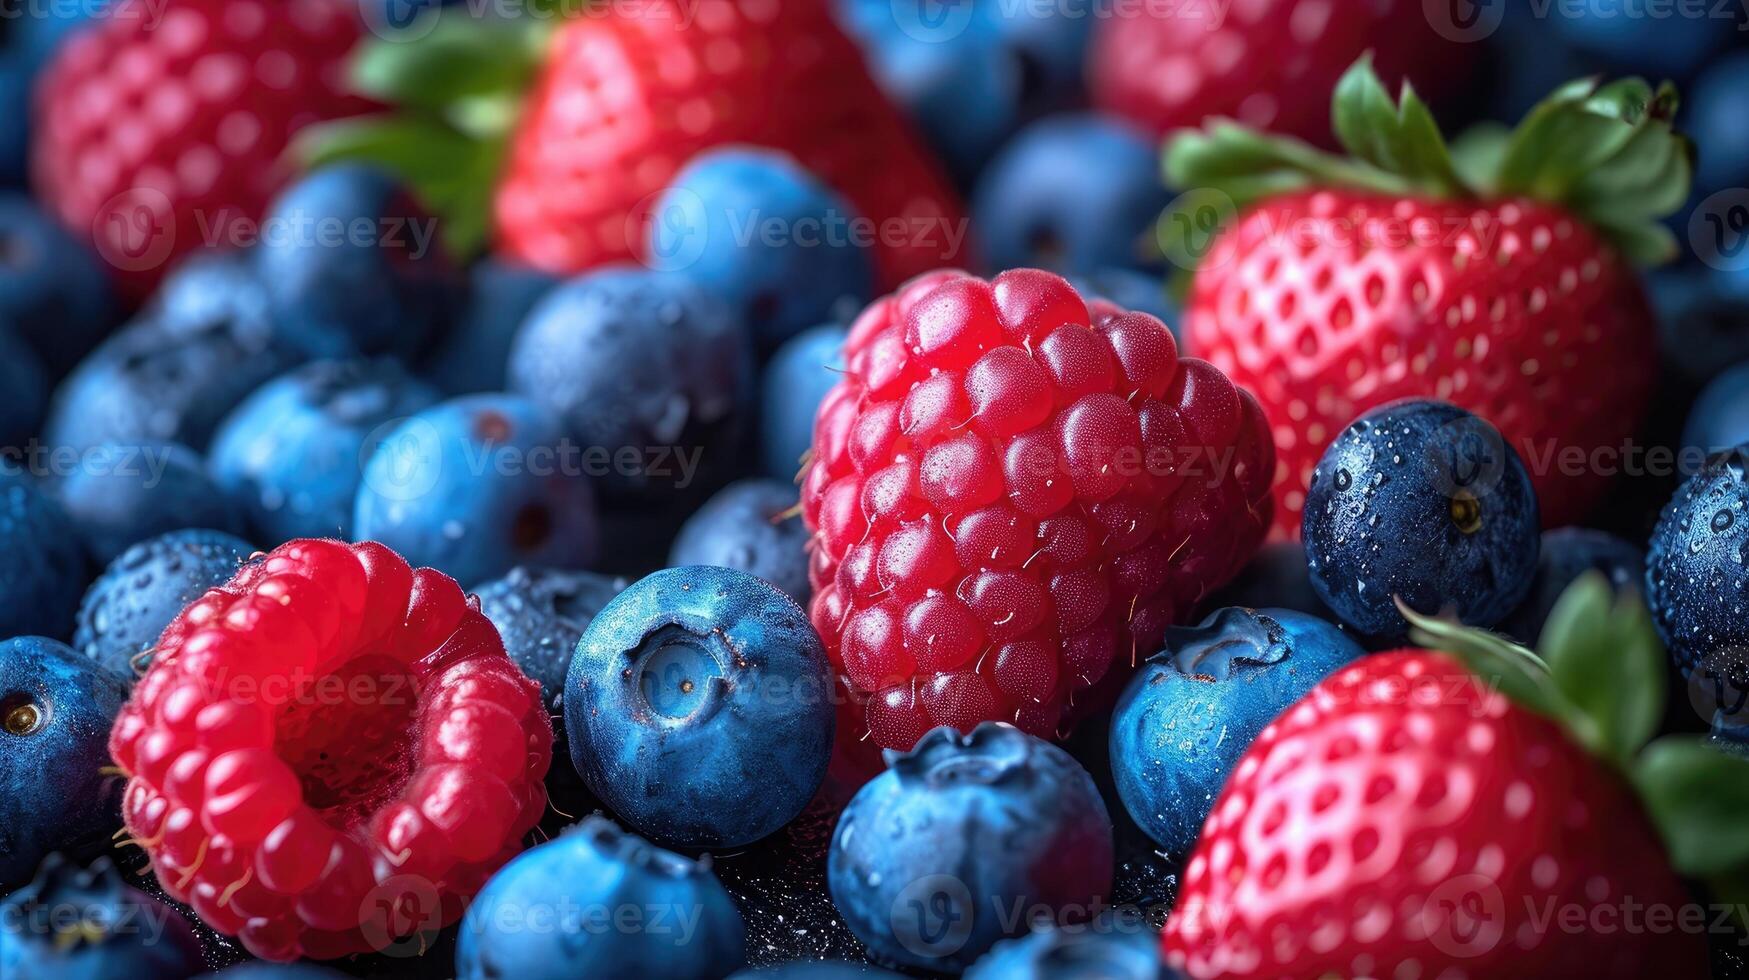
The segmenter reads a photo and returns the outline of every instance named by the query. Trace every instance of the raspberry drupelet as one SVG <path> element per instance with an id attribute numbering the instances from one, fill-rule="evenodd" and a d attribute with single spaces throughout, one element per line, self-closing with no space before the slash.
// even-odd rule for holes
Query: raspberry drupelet
<path id="1" fill-rule="evenodd" d="M 384 948 L 410 920 L 420 930 L 453 922 L 489 875 L 515 854 L 547 805 L 543 780 L 552 758 L 552 729 L 538 689 L 506 655 L 496 630 L 453 580 L 429 568 L 415 569 L 381 544 L 294 540 L 242 567 L 234 579 L 190 604 L 160 637 L 151 666 L 111 730 L 110 753 L 129 779 L 122 807 L 128 831 L 147 851 L 165 892 L 191 905 L 208 924 L 265 959 L 327 958 Z"/>
<path id="2" fill-rule="evenodd" d="M 846 374 L 819 409 L 802 498 L 811 541 L 812 618 L 860 713 L 852 737 L 866 733 L 882 748 L 905 750 L 936 724 L 969 731 L 981 720 L 1002 720 L 1045 738 L 1057 734 L 1073 701 L 1123 663 L 1157 650 L 1164 630 L 1242 568 L 1270 526 L 1274 453 L 1259 405 L 1207 362 L 1179 357 L 1172 335 L 1158 319 L 1081 296 L 1058 275 L 1015 269 L 988 282 L 951 270 L 924 275 L 866 309 L 845 342 Z"/>

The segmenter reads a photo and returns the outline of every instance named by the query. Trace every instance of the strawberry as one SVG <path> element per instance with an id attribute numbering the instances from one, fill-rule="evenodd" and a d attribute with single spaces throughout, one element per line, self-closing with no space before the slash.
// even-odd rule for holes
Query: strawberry
<path id="1" fill-rule="evenodd" d="M 362 31 L 358 5 L 348 0 L 283 0 L 245 4 L 224 0 L 172 0 L 152 5 L 121 4 L 102 23 L 67 40 L 38 82 L 32 168 L 37 195 L 71 230 L 88 238 L 116 270 L 122 288 L 137 299 L 149 293 L 176 258 L 203 245 L 234 244 L 265 213 L 268 203 L 292 174 L 282 157 L 293 136 L 306 125 L 366 110 L 370 103 L 344 91 L 342 67 Z"/>
<path id="2" fill-rule="evenodd" d="M 1335 131 L 1354 158 L 1343 159 L 1221 121 L 1173 141 L 1166 160 L 1171 180 L 1187 190 L 1164 219 L 1161 242 L 1176 262 L 1197 267 L 1186 310 L 1187 344 L 1257 396 L 1271 422 L 1278 451 L 1275 537 L 1297 537 L 1309 477 L 1327 443 L 1361 412 L 1405 396 L 1449 400 L 1490 420 L 1514 445 L 1530 468 L 1548 527 L 1574 523 L 1598 500 L 1611 469 L 1597 452 L 1618 449 L 1636 432 L 1655 372 L 1655 324 L 1630 260 L 1657 261 L 1674 253 L 1674 239 L 1656 220 L 1682 205 L 1689 184 L 1690 148 L 1669 126 L 1677 105 L 1674 90 L 1631 80 L 1601 86 L 1586 80 L 1563 87 L 1511 134 L 1488 129 L 1450 153 L 1425 106 L 1409 86 L 1394 103 L 1364 58 L 1344 77 L 1333 98 Z"/>
<path id="3" fill-rule="evenodd" d="M 1010 270 L 988 282 L 959 272 L 935 272 L 872 304 L 855 322 L 845 343 L 845 377 L 820 405 L 802 496 L 803 517 L 811 531 L 812 620 L 853 699 L 839 732 L 889 749 L 908 750 L 927 729 L 946 724 L 967 732 L 984 720 L 1006 721 L 1047 739 L 1064 727 L 1071 703 L 1084 708 L 1118 684 L 1136 655 L 1157 649 L 1165 629 L 1245 565 L 1267 529 L 1272 449 L 1256 403 L 1205 361 L 1179 357 L 1172 335 L 1158 319 L 1080 296 L 1063 278 L 1037 270 Z"/>
<path id="4" fill-rule="evenodd" d="M 1719 900 L 1735 901 L 1749 857 L 1749 838 L 1739 818 L 1749 764 L 1688 736 L 1667 736 L 1644 746 L 1663 710 L 1664 662 L 1643 603 L 1630 592 L 1618 604 L 1602 574 L 1593 572 L 1562 597 L 1543 635 L 1540 656 L 1490 634 L 1416 616 L 1418 642 L 1430 647 L 1372 655 L 1330 676 L 1282 714 L 1253 742 L 1216 802 L 1188 864 L 1163 940 L 1167 959 L 1193 977 L 1702 976 L 1706 967 L 1705 933 L 1717 917 L 1694 903 L 1678 874 L 1708 877 Z"/>
<path id="5" fill-rule="evenodd" d="M 1435 96 L 1454 90 L 1464 81 L 1475 45 L 1455 42 L 1438 30 L 1439 7 L 1416 0 L 1229 0 L 1187 1 L 1163 6 L 1146 4 L 1133 16 L 1103 17 L 1094 31 L 1089 58 L 1089 83 L 1095 105 L 1161 136 L 1177 128 L 1200 126 L 1208 116 L 1230 117 L 1255 127 L 1316 142 L 1327 139 L 1328 104 L 1325 96 L 1354 60 L 1372 48 L 1379 52 L 1380 70 L 1392 81 L 1412 76 Z"/>
<path id="6" fill-rule="evenodd" d="M 888 286 L 956 258 L 962 211 L 939 168 L 878 89 L 823 0 L 650 0 L 559 19 L 533 18 L 481 22 L 448 17 L 416 41 L 389 40 L 364 52 L 356 78 L 366 93 L 400 105 L 403 111 L 382 120 L 337 126 L 310 140 L 311 159 L 363 158 L 395 168 L 450 218 L 451 242 L 465 252 L 490 230 L 498 253 L 558 275 L 643 256 L 654 200 L 688 159 L 702 150 L 734 142 L 780 149 L 846 197 L 865 223 L 850 233 L 872 235 L 878 263 Z"/>

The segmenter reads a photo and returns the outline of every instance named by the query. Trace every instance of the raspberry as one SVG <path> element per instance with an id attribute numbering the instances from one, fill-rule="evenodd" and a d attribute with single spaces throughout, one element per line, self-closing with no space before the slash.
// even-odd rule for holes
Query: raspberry
<path id="1" fill-rule="evenodd" d="M 845 345 L 846 375 L 820 406 L 803 494 L 804 516 L 813 532 L 811 616 L 877 744 L 902 751 L 935 724 L 969 730 L 982 720 L 1004 720 L 1046 738 L 1057 733 L 1076 694 L 1101 683 L 1117 658 L 1156 650 L 1165 629 L 1244 565 L 1270 524 L 1273 450 L 1259 405 L 1207 362 L 1179 357 L 1170 331 L 1154 317 L 1082 298 L 1063 278 L 1035 270 L 1015 270 L 988 282 L 956 272 L 929 273 L 869 307 L 854 324 Z"/>
<path id="2" fill-rule="evenodd" d="M 431 569 L 415 569 L 381 544 L 294 540 L 242 568 L 228 584 L 206 592 L 164 630 L 151 667 L 118 717 L 110 737 L 110 753 L 130 778 L 122 807 L 129 832 L 148 852 L 164 890 L 263 959 L 330 958 L 385 947 L 409 921 L 419 930 L 452 922 L 488 875 L 514 854 L 547 805 L 543 780 L 552 755 L 552 731 L 538 689 L 507 657 L 495 629 L 453 580 Z"/>

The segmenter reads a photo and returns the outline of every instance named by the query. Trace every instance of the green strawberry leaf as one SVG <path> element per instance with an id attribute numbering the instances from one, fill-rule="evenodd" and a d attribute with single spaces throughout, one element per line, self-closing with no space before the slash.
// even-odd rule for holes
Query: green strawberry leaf
<path id="1" fill-rule="evenodd" d="M 1496 684 L 1499 690 L 1517 704 L 1557 720 L 1566 720 L 1570 712 L 1553 681 L 1549 667 L 1537 654 L 1502 635 L 1466 626 L 1453 619 L 1431 616 L 1417 612 L 1399 598 L 1396 606 L 1411 626 L 1410 639 L 1425 649 L 1447 652 L 1457 657 L 1477 675 Z"/>
<path id="2" fill-rule="evenodd" d="M 1556 686 L 1569 706 L 1588 722 L 1577 730 L 1592 751 L 1625 767 L 1656 730 L 1664 705 L 1666 658 L 1645 605 L 1636 593 L 1626 593 L 1618 599 L 1604 574 L 1595 571 L 1585 574 L 1564 592 L 1549 616 L 1537 647 L 1549 667 Z"/>
<path id="3" fill-rule="evenodd" d="M 1645 805 L 1659 827 L 1675 868 L 1683 874 L 1704 879 L 1723 874 L 1727 880 L 1746 885 L 1745 866 L 1749 864 L 1749 823 L 1743 816 L 1749 809 L 1749 760 L 1722 753 L 1697 737 L 1667 736 L 1647 746 L 1630 773 Z"/>
<path id="4" fill-rule="evenodd" d="M 426 34 L 413 41 L 384 40 L 362 46 L 352 63 L 350 78 L 353 90 L 393 106 L 442 113 L 462 99 L 509 94 L 519 95 L 528 88 L 540 64 L 549 28 L 535 20 L 442 18 Z"/>
<path id="5" fill-rule="evenodd" d="M 1460 197 L 1468 192 L 1431 112 L 1405 80 L 1400 100 L 1393 100 L 1374 71 L 1369 53 L 1353 65 L 1338 83 L 1333 101 L 1333 127 L 1340 142 L 1352 155 L 1384 171 L 1407 178 L 1425 192 Z"/>

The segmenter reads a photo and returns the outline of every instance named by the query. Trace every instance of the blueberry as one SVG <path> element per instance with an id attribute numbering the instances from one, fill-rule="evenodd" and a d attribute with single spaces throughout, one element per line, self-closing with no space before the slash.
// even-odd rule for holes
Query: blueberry
<path id="1" fill-rule="evenodd" d="M 1731 9 L 1731 20 L 1721 20 L 1715 15 L 1719 5 L 1668 4 L 1645 0 L 1625 0 L 1619 3 L 1582 3 L 1563 5 L 1548 20 L 1566 41 L 1626 69 L 1677 77 L 1687 77 L 1729 41 L 1742 11 Z"/>
<path id="2" fill-rule="evenodd" d="M 350 338 L 333 328 L 321 325 L 284 323 L 275 316 L 263 275 L 250 251 L 200 251 L 188 256 L 167 276 L 152 299 L 146 317 L 170 333 L 199 333 L 220 325 L 247 344 L 280 343 L 308 357 L 340 357 L 356 350 Z"/>
<path id="3" fill-rule="evenodd" d="M 471 269 L 469 298 L 460 318 L 424 367 L 428 378 L 447 396 L 504 390 L 507 382 L 507 367 L 515 332 L 537 304 L 558 285 L 559 280 L 544 272 L 489 257 Z"/>
<path id="4" fill-rule="evenodd" d="M 573 568 L 590 564 L 596 552 L 598 525 L 593 494 L 581 462 L 567 448 L 556 422 L 529 400 L 508 394 L 462 396 L 421 411 L 388 433 L 368 459 L 354 505 L 352 531 L 357 540 L 379 540 L 415 564 L 432 566 L 463 582 L 478 582 L 503 574 L 521 563 Z"/>
<path id="5" fill-rule="evenodd" d="M 83 655 L 130 681 L 146 665 L 133 663 L 138 655 L 152 648 L 165 627 L 188 605 L 209 589 L 226 583 L 255 549 L 245 540 L 224 532 L 201 529 L 182 529 L 144 540 L 127 549 L 108 566 L 86 592 L 78 610 L 73 646 Z"/>
<path id="6" fill-rule="evenodd" d="M 627 586 L 626 580 L 585 572 L 518 566 L 502 578 L 474 587 L 482 611 L 498 630 L 508 654 L 529 677 L 539 682 L 549 711 L 558 711 L 576 644 L 603 607 Z"/>
<path id="7" fill-rule="evenodd" d="M 396 361 L 370 360 L 313 361 L 260 387 L 225 418 L 214 438 L 208 463 L 218 484 L 245 509 L 249 522 L 269 545 L 300 537 L 347 537 L 364 462 L 374 448 L 372 437 L 386 434 L 389 425 L 433 405 L 439 398 L 430 386 L 411 377 Z"/>
<path id="8" fill-rule="evenodd" d="M 8 559 L 0 563 L 0 636 L 41 635 L 64 639 L 71 635 L 75 608 L 88 579 L 87 559 L 75 527 L 61 506 L 20 476 L 0 474 L 0 554 Z"/>
<path id="9" fill-rule="evenodd" d="M 719 492 L 687 521 L 673 545 L 668 561 L 671 566 L 706 565 L 730 568 L 758 576 L 805 606 L 810 596 L 807 545 L 809 533 L 796 510 L 800 497 L 795 485 L 774 480 L 752 479 L 738 482 Z"/>
<path id="10" fill-rule="evenodd" d="M 945 726 L 926 733 L 909 753 L 886 752 L 889 768 L 857 792 L 839 819 L 828 855 L 828 885 L 844 921 L 878 961 L 942 971 L 963 970 L 1000 939 L 1026 929 L 1028 914 L 1042 910 L 1058 916 L 1089 909 L 1110 890 L 1114 862 L 1112 824 L 1090 775 L 1063 750 L 1004 724 L 982 723 L 967 737 Z"/>
<path id="11" fill-rule="evenodd" d="M 177 442 L 203 453 L 221 419 L 261 383 L 308 359 L 307 354 L 274 334 L 226 317 L 196 324 L 147 318 L 121 329 L 81 362 L 53 394 L 44 441 L 56 446 L 88 447 L 106 443 Z"/>
<path id="12" fill-rule="evenodd" d="M 1171 980 L 1181 975 L 1163 963 L 1159 934 L 1138 917 L 1124 920 L 1119 927 L 1044 928 L 1022 938 L 1000 942 L 965 973 L 966 980 Z"/>
<path id="13" fill-rule="evenodd" d="M 799 814 L 820 786 L 831 751 L 834 723 L 830 670 L 823 646 L 800 606 L 772 586 L 748 574 L 724 568 L 692 567 L 662 570 L 633 584 L 608 604 L 583 633 L 567 676 L 564 703 L 572 762 L 592 790 L 608 807 L 639 831 L 664 842 L 687 847 L 735 847 L 767 837 Z"/>
<path id="14" fill-rule="evenodd" d="M 661 977 L 676 980 L 715 980 L 736 971 L 746 960 L 745 926 L 730 897 L 706 865 L 653 846 L 598 817 L 591 817 L 549 842 L 521 854 L 492 877 L 470 907 L 461 925 L 455 966 L 460 979 L 513 978 L 517 980 L 567 980 L 574 977 Z"/>
<path id="15" fill-rule="evenodd" d="M 318 169 L 287 190 L 273 205 L 257 259 L 273 310 L 280 321 L 292 329 L 328 330 L 346 335 L 363 353 L 414 352 L 435 336 L 459 298 L 459 279 L 437 235 L 437 222 L 421 210 L 387 172 L 359 164 L 342 164 Z"/>
<path id="16" fill-rule="evenodd" d="M 1749 300 L 1732 294 L 1724 287 L 1722 274 L 1702 269 L 1662 273 L 1651 277 L 1651 296 L 1660 327 L 1660 352 L 1663 365 L 1687 391 L 1697 388 L 1733 365 L 1749 360 L 1749 331 L 1743 328 L 1749 321 Z"/>
<path id="17" fill-rule="evenodd" d="M 1312 587 L 1304 546 L 1300 541 L 1281 541 L 1267 544 L 1260 549 L 1238 577 L 1220 590 L 1205 603 L 1204 608 L 1231 606 L 1254 608 L 1279 607 L 1326 619 L 1335 619 Z"/>
<path id="18" fill-rule="evenodd" d="M 509 373 L 512 388 L 558 416 L 585 452 L 605 454 L 611 461 L 600 484 L 608 499 L 636 506 L 651 506 L 652 491 L 683 491 L 718 470 L 736 466 L 752 384 L 752 357 L 746 334 L 722 304 L 676 276 L 630 267 L 608 267 L 569 281 L 543 299 L 520 330 L 513 345 Z"/>
<path id="19" fill-rule="evenodd" d="M 973 198 L 973 214 L 987 264 L 994 268 L 1039 267 L 1071 275 L 1085 275 L 1111 268 L 1138 268 L 1156 251 L 1151 230 L 1169 198 L 1162 184 L 1157 148 L 1143 135 L 1114 120 L 1089 114 L 1050 117 L 1027 127 L 1002 149 L 980 178 Z"/>
<path id="20" fill-rule="evenodd" d="M 0 402 L 0 446 L 21 447 L 40 430 L 46 408 L 49 382 L 41 360 L 30 347 L 0 326 L 0 391 L 6 392 L 4 400 Z"/>
<path id="21" fill-rule="evenodd" d="M 1749 691 L 1745 670 L 1749 662 L 1749 625 L 1740 608 L 1749 591 L 1749 482 L 1749 448 L 1740 447 L 1716 456 L 1681 486 L 1662 513 L 1652 535 L 1646 559 L 1646 595 L 1658 633 L 1684 678 L 1697 672 L 1722 680 L 1738 691 Z"/>
<path id="22" fill-rule="evenodd" d="M 815 416 L 820 403 L 840 379 L 843 369 L 842 347 L 848 331 L 842 326 L 826 325 L 809 329 L 786 342 L 777 350 L 763 370 L 760 395 L 762 459 L 766 475 L 779 479 L 792 480 L 801 469 L 803 455 L 811 448 Z"/>
<path id="23" fill-rule="evenodd" d="M 1158 276 L 1127 268 L 1109 268 L 1094 271 L 1085 275 L 1072 278 L 1071 283 L 1082 296 L 1090 300 L 1103 299 L 1123 309 L 1150 314 L 1164 323 L 1182 345 L 1181 313 L 1178 307 L 1168 296 L 1166 283 Z"/>
<path id="24" fill-rule="evenodd" d="M 77 466 L 48 485 L 72 520 L 95 563 L 100 566 L 113 560 L 131 545 L 169 531 L 191 527 L 241 534 L 244 530 L 241 510 L 208 474 L 201 458 L 184 446 L 167 443 L 139 445 L 102 444 L 83 451 Z"/>
<path id="25" fill-rule="evenodd" d="M 31 883 L 6 897 L 0 911 L 0 975 L 12 980 L 180 980 L 204 972 L 200 944 L 190 923 L 173 908 L 130 886 L 108 858 L 100 858 L 85 870 L 52 855 Z"/>
<path id="26" fill-rule="evenodd" d="M 1495 33 L 1489 39 L 1489 72 L 1478 77 L 1490 91 L 1484 118 L 1503 121 L 1521 120 L 1561 85 L 1596 71 L 1590 60 L 1572 49 L 1550 27 L 1550 18 L 1532 16 L 1528 9 L 1507 11 Z"/>
<path id="27" fill-rule="evenodd" d="M 1210 614 L 1199 626 L 1168 629 L 1163 650 L 1150 657 L 1125 690 L 1113 716 L 1109 749 L 1118 794 L 1137 825 L 1171 857 L 1188 856 L 1222 786 L 1252 741 L 1280 713 L 1333 671 L 1364 654 L 1359 644 L 1321 618 L 1287 610 L 1229 607 Z"/>
<path id="28" fill-rule="evenodd" d="M 1749 133 L 1742 122 L 1749 117 L 1749 54 L 1737 54 L 1712 64 L 1693 87 L 1688 100 L 1688 129 L 1701 149 L 1696 161 L 1695 183 L 1703 194 L 1732 187 L 1739 187 L 1749 180 Z"/>
<path id="29" fill-rule="evenodd" d="M 1725 450 L 1749 442 L 1749 363 L 1741 363 L 1727 370 L 1708 383 L 1691 407 L 1682 431 L 1682 443 L 1685 448 L 1707 453 Z"/>
<path id="30" fill-rule="evenodd" d="M 129 693 L 125 679 L 85 658 L 61 643 L 35 635 L 0 641 L 0 799 L 6 800 L 7 816 L 0 826 L 0 886 L 15 887 L 27 879 L 51 850 L 100 853 L 109 846 L 109 834 L 121 824 L 119 806 L 123 779 L 103 771 L 110 763 L 106 744 L 111 724 Z"/>
<path id="31" fill-rule="evenodd" d="M 1021 97 L 1023 112 L 1028 113 L 1082 101 L 1084 82 L 1084 62 L 1095 19 L 1072 7 L 1055 4 L 1020 4 L 987 3 L 976 6 L 976 13 L 994 23 L 996 32 L 1020 66 L 1022 85 Z"/>
<path id="32" fill-rule="evenodd" d="M 112 324 L 115 306 L 108 276 L 95 255 L 22 194 L 0 193 L 0 322 L 32 347 L 52 373 L 59 376 L 98 342 Z"/>
<path id="33" fill-rule="evenodd" d="M 32 77 L 21 57 L 0 45 L 0 188 L 22 187 L 26 181 L 28 164 L 29 124 L 28 120 Z"/>
<path id="34" fill-rule="evenodd" d="M 347 975 L 310 963 L 271 963 L 259 961 L 248 961 L 211 974 L 204 975 L 205 980 L 343 980 Z"/>
<path id="35" fill-rule="evenodd" d="M 1366 635 L 1387 641 L 1405 636 L 1408 626 L 1394 603 L 1397 597 L 1419 612 L 1434 614 L 1451 607 L 1464 624 L 1486 628 L 1497 624 L 1522 601 L 1529 589 L 1538 557 L 1538 507 L 1529 477 L 1517 454 L 1486 421 L 1445 402 L 1410 400 L 1375 408 L 1349 425 L 1325 451 L 1313 473 L 1306 500 L 1302 531 L 1312 584 L 1319 597 L 1345 623 Z"/>
<path id="36" fill-rule="evenodd" d="M 1514 612 L 1499 624 L 1499 630 L 1534 648 L 1550 613 L 1560 597 L 1572 583 L 1585 573 L 1593 570 L 1604 572 L 1615 591 L 1630 590 L 1638 594 L 1644 581 L 1645 553 L 1640 547 L 1606 532 L 1576 527 L 1564 527 L 1542 533 L 1537 567 L 1528 596 Z"/>
<path id="37" fill-rule="evenodd" d="M 680 273 L 722 301 L 752 331 L 760 348 L 769 349 L 842 310 L 859 311 L 873 295 L 875 275 L 873 252 L 859 236 L 860 218 L 846 201 L 787 156 L 775 151 L 738 147 L 707 152 L 694 158 L 677 176 L 655 206 L 651 220 L 650 263 Z"/>

